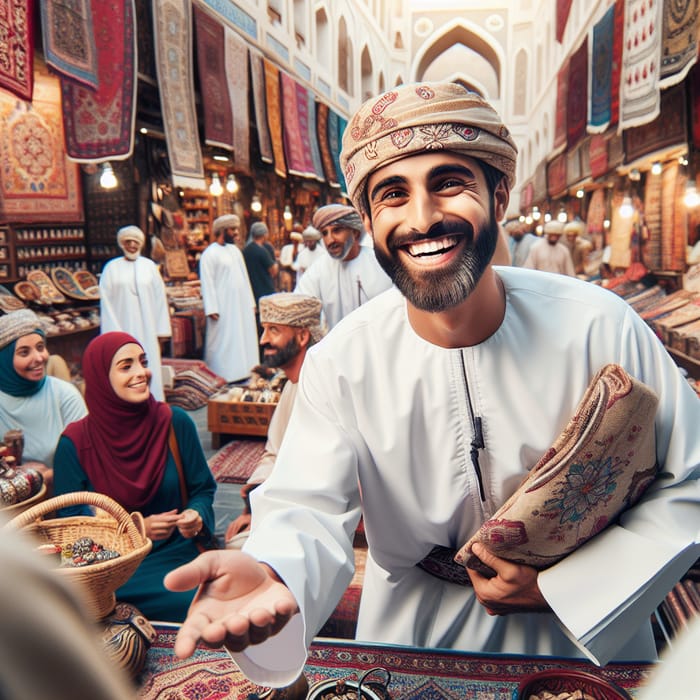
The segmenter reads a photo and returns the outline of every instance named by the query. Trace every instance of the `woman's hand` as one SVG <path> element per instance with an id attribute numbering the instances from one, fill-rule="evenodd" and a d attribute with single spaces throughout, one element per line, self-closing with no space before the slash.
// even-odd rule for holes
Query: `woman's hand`
<path id="1" fill-rule="evenodd" d="M 177 525 L 179 517 L 177 509 L 173 509 L 163 513 L 150 515 L 144 519 L 147 537 L 153 541 L 166 539 L 171 536 Z"/>
<path id="2" fill-rule="evenodd" d="M 203 526 L 203 521 L 201 515 L 194 509 L 188 508 L 179 515 L 177 521 L 177 527 L 181 535 L 186 539 L 190 539 L 196 536 L 201 530 Z"/>
<path id="3" fill-rule="evenodd" d="M 174 650 L 179 659 L 192 655 L 199 640 L 210 647 L 226 646 L 230 651 L 240 651 L 252 644 L 259 644 L 280 631 L 299 609 L 292 594 L 271 568 L 238 551 L 220 550 L 203 553 L 191 562 L 168 573 L 164 580 L 165 588 L 174 591 L 184 591 L 200 586 L 177 636 Z"/>
<path id="4" fill-rule="evenodd" d="M 472 552 L 485 564 L 497 572 L 495 577 L 489 579 L 473 569 L 467 569 L 476 597 L 490 615 L 502 615 L 518 612 L 545 612 L 550 609 L 539 589 L 537 582 L 538 571 L 532 567 L 511 562 L 493 555 L 482 543 L 475 543 L 472 547 Z"/>

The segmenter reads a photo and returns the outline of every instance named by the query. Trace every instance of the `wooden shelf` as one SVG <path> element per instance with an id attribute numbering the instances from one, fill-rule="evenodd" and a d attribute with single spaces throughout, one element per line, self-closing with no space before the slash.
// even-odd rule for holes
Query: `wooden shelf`
<path id="1" fill-rule="evenodd" d="M 678 365 L 682 367 L 695 379 L 700 379 L 700 360 L 694 358 L 676 349 L 666 346 L 665 346 L 670 355 L 675 359 Z"/>

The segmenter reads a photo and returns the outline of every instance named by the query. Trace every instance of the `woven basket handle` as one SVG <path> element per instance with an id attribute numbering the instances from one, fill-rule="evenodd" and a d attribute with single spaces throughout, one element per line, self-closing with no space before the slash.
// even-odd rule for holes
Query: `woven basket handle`
<path id="1" fill-rule="evenodd" d="M 137 535 L 145 539 L 145 525 L 143 517 L 139 512 L 130 514 L 114 500 L 103 494 L 87 491 L 69 493 L 54 497 L 34 505 L 8 522 L 8 526 L 20 529 L 25 527 L 44 516 L 62 508 L 78 505 L 89 505 L 99 507 L 114 518 L 118 522 L 119 532 L 127 532 L 130 536 Z"/>

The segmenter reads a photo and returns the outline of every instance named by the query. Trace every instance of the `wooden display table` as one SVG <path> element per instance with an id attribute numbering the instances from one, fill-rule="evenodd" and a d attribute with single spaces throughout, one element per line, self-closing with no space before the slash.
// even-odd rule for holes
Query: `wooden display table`
<path id="1" fill-rule="evenodd" d="M 223 389 L 208 399 L 207 408 L 208 429 L 212 434 L 211 443 L 213 449 L 218 449 L 221 444 L 221 434 L 252 436 L 266 436 L 271 418 L 276 407 L 276 403 L 263 403 L 244 401 L 232 401 L 224 399 L 229 389 Z"/>

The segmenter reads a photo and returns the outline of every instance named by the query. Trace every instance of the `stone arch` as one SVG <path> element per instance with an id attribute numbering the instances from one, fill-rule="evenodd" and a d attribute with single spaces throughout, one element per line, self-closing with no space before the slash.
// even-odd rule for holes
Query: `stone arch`
<path id="1" fill-rule="evenodd" d="M 490 97 L 500 99 L 503 83 L 502 68 L 505 64 L 503 48 L 489 36 L 477 25 L 471 23 L 463 18 L 459 18 L 447 23 L 438 29 L 430 36 L 416 53 L 412 67 L 412 80 L 416 82 L 421 81 L 423 75 L 432 62 L 451 47 L 460 44 L 472 50 L 482 56 L 493 69 L 496 77 L 498 94 Z"/>

